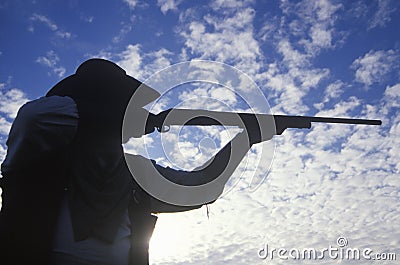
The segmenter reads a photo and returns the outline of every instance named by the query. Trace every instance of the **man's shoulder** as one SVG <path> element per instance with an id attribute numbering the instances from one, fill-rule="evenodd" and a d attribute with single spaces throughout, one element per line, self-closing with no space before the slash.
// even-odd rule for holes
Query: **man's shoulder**
<path id="1" fill-rule="evenodd" d="M 15 121 L 22 120 L 25 122 L 33 122 L 38 119 L 42 116 L 51 113 L 56 113 L 65 114 L 78 117 L 76 105 L 73 99 L 69 97 L 52 96 L 50 97 L 42 97 L 29 101 L 22 106 L 19 110 Z M 55 117 L 59 117 L 61 116 L 52 115 Z"/>
<path id="2" fill-rule="evenodd" d="M 53 110 L 61 106 L 76 106 L 76 104 L 72 98 L 65 96 L 52 96 L 48 97 L 42 97 L 29 101 L 22 106 L 20 110 L 26 111 L 35 112 L 39 110 Z"/>

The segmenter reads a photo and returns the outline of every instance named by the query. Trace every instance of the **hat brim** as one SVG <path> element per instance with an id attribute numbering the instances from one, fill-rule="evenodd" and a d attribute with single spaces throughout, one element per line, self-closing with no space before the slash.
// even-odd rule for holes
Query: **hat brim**
<path id="1" fill-rule="evenodd" d="M 134 100 L 135 104 L 136 105 L 141 107 L 145 106 L 150 103 L 156 101 L 161 95 L 159 92 L 144 83 L 140 82 L 140 84 L 137 88 L 133 94 L 130 101 Z M 128 80 L 133 81 L 133 82 L 137 81 L 136 79 L 132 77 L 127 75 Z"/>
<path id="2" fill-rule="evenodd" d="M 123 80 L 120 84 L 127 88 L 132 88 L 131 99 L 134 99 L 135 106 L 142 107 L 158 99 L 161 95 L 159 92 L 147 85 L 128 75 L 125 75 Z M 48 91 L 46 95 L 47 96 L 57 95 L 62 96 L 68 96 L 74 99 L 75 95 L 79 94 L 76 88 L 80 87 L 80 77 L 74 74 L 64 79 L 59 82 Z M 112 93 L 112 90 L 109 92 Z"/>

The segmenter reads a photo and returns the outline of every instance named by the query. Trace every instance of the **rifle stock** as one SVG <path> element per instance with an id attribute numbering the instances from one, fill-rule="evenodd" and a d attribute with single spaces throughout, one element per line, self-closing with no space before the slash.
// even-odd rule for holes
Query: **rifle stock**
<path id="1" fill-rule="evenodd" d="M 201 110 L 179 109 L 170 109 L 156 114 L 150 114 L 147 120 L 146 128 L 146 132 L 153 132 L 155 127 L 160 132 L 164 132 L 168 131 L 170 126 L 211 126 L 215 125 L 220 126 L 236 126 L 242 128 L 263 130 L 266 129 L 270 130 L 274 128 L 274 134 L 281 135 L 287 128 L 301 128 L 310 129 L 312 123 L 316 122 L 321 123 L 361 124 L 368 125 L 381 125 L 381 120 L 356 119 L 346 118 L 317 117 L 305 116 L 276 115 L 266 114 L 239 113 L 231 112 L 224 112 Z"/>

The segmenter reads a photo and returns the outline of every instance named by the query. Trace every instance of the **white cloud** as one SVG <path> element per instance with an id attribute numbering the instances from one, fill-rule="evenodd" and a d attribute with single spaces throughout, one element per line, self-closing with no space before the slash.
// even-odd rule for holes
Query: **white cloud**
<path id="1" fill-rule="evenodd" d="M 321 110 L 324 106 L 325 104 L 334 99 L 337 99 L 343 94 L 345 85 L 341 80 L 337 80 L 327 86 L 325 90 L 324 95 L 325 95 L 322 101 L 318 103 L 314 103 L 313 106 L 319 110 Z"/>
<path id="2" fill-rule="evenodd" d="M 233 9 L 235 10 L 241 8 L 246 7 L 249 5 L 254 3 L 254 0 L 217 0 L 211 2 L 211 7 L 216 10 L 225 9 Z"/>
<path id="3" fill-rule="evenodd" d="M 124 24 L 116 36 L 112 38 L 112 42 L 114 43 L 118 43 L 122 41 L 125 37 L 132 29 L 132 25 L 130 24 Z"/>
<path id="4" fill-rule="evenodd" d="M 162 135 L 154 137 L 154 146 L 159 147 L 154 149 L 148 149 L 153 158 L 159 163 L 164 166 L 169 166 L 181 170 L 192 170 L 196 167 L 201 166 L 221 148 L 217 140 L 219 135 L 216 131 L 221 131 L 221 129 L 207 128 L 208 129 L 191 127 L 171 127 L 168 133 L 163 133 Z"/>
<path id="5" fill-rule="evenodd" d="M 326 96 L 324 101 L 328 100 L 330 98 L 337 98 L 342 94 L 344 90 L 343 89 L 344 84 L 342 81 L 338 80 L 333 83 L 328 85 L 326 89 Z"/>
<path id="6" fill-rule="evenodd" d="M 46 16 L 40 15 L 35 13 L 35 14 L 32 15 L 30 19 L 33 21 L 37 21 L 41 22 L 47 26 L 47 27 L 53 31 L 56 31 L 58 28 L 58 26 L 48 18 Z"/>
<path id="7" fill-rule="evenodd" d="M 332 25 L 337 17 L 334 16 L 336 12 L 342 8 L 342 5 L 339 3 L 335 4 L 328 0 L 312 0 L 310 1 L 303 1 L 294 3 L 294 4 L 287 1 L 283 1 L 281 8 L 283 8 L 285 13 L 290 14 L 297 12 L 299 17 L 303 20 L 304 23 L 313 25 L 317 22 L 328 25 Z"/>
<path id="8" fill-rule="evenodd" d="M 394 50 L 390 50 L 384 51 L 385 50 L 374 51 L 372 50 L 363 56 L 358 58 L 352 63 L 351 68 L 355 70 L 355 81 L 359 82 L 367 86 L 384 81 L 388 74 L 399 68 L 397 62 L 399 58 L 398 52 Z"/>
<path id="9" fill-rule="evenodd" d="M 319 108 L 323 107 L 323 103 L 319 102 L 319 98 L 314 96 L 312 92 L 319 90 L 324 81 L 329 80 L 331 73 L 330 68 L 319 68 L 315 67 L 314 62 L 318 55 L 324 50 L 333 50 L 342 44 L 344 33 L 339 32 L 336 28 L 336 24 L 340 13 L 343 9 L 342 3 L 324 0 L 313 0 L 311 1 L 281 1 L 280 6 L 284 16 L 276 16 L 266 19 L 261 30 L 261 39 L 266 41 L 267 44 L 272 43 L 278 53 L 282 57 L 276 56 L 272 57 L 273 61 L 268 64 L 265 72 L 257 76 L 257 80 L 265 87 L 264 91 L 268 97 L 275 112 L 281 112 L 289 114 L 302 114 L 311 109 L 303 103 L 305 98 L 311 99 L 315 99 L 314 107 Z M 329 97 L 325 96 L 322 102 L 327 103 Z"/>
<path id="10" fill-rule="evenodd" d="M 28 99 L 23 91 L 19 89 L 15 88 L 7 90 L 3 87 L 0 90 L 0 112 L 4 113 L 9 119 L 13 119 L 16 117 L 18 109 L 25 103 L 29 100 Z"/>
<path id="11" fill-rule="evenodd" d="M 298 50 L 294 49 L 290 42 L 286 39 L 282 39 L 278 44 L 277 47 L 278 51 L 283 55 L 283 59 L 287 67 L 291 68 L 307 66 L 309 65 L 309 63 L 308 59 L 309 55 L 304 53 L 299 52 Z"/>
<path id="12" fill-rule="evenodd" d="M 9 132 L 11 128 L 11 122 L 10 122 L 6 119 L 4 117 L 0 117 L 0 134 L 4 135 L 8 135 Z M 1 159 L 0 161 L 2 161 Z"/>
<path id="13" fill-rule="evenodd" d="M 379 0 L 378 3 L 378 7 L 375 14 L 374 15 L 370 20 L 370 24 L 368 28 L 369 30 L 378 27 L 385 27 L 391 20 L 391 14 L 395 12 L 397 8 L 393 7 L 392 9 L 391 4 L 392 0 Z"/>
<path id="14" fill-rule="evenodd" d="M 65 39 L 70 39 L 72 35 L 70 35 L 72 34 L 68 32 L 58 31 L 56 33 L 57 36 Z"/>
<path id="15" fill-rule="evenodd" d="M 324 69 L 312 68 L 310 61 L 311 57 L 310 54 L 299 52 L 301 51 L 295 49 L 288 39 L 282 39 L 277 44 L 277 50 L 282 56 L 282 60 L 278 62 L 269 65 L 269 67 L 264 76 L 268 90 L 266 92 L 274 102 L 273 106 L 274 112 L 280 112 L 292 114 L 301 114 L 309 109 L 303 102 L 304 97 L 313 89 L 317 88 L 321 81 L 325 79 L 329 76 L 329 69 Z"/>
<path id="16" fill-rule="evenodd" d="M 158 71 L 170 65 L 171 63 L 169 57 L 174 54 L 162 47 L 159 51 L 153 51 L 146 53 L 143 52 L 139 44 L 134 45 L 130 44 L 117 57 L 117 64 L 126 70 L 127 74 L 131 75 L 139 80 L 143 81 L 148 78 L 153 74 Z"/>
<path id="17" fill-rule="evenodd" d="M 386 106 L 390 106 L 392 108 L 399 108 L 400 106 L 400 84 L 397 84 L 393 86 L 387 86 L 387 87 L 384 93 L 385 97 L 385 100 L 388 101 Z"/>
<path id="18" fill-rule="evenodd" d="M 95 19 L 94 16 L 88 15 L 83 15 L 82 13 L 81 18 L 82 20 L 88 23 L 92 23 L 94 20 Z"/>
<path id="19" fill-rule="evenodd" d="M 314 26 L 312 26 L 310 30 L 310 35 L 313 45 L 324 48 L 330 48 L 332 43 L 332 39 L 331 32 L 332 31 L 324 29 L 320 27 Z"/>
<path id="20" fill-rule="evenodd" d="M 236 106 L 238 100 L 234 92 L 227 88 L 218 86 L 210 85 L 205 85 L 200 83 L 195 85 L 195 89 L 187 90 L 180 91 L 178 99 L 180 99 L 179 108 L 196 109 L 205 109 L 217 111 L 229 111 L 232 107 Z"/>
<path id="21" fill-rule="evenodd" d="M 218 88 L 212 89 L 210 94 L 211 98 L 215 99 L 219 101 L 223 101 L 230 106 L 235 105 L 237 101 L 237 99 L 233 91 L 220 87 Z"/>
<path id="22" fill-rule="evenodd" d="M 154 51 L 147 54 L 146 54 L 145 58 L 148 62 L 145 67 L 146 75 L 147 77 L 152 74 L 165 68 L 171 65 L 171 61 L 170 56 L 171 58 L 174 54 L 170 51 L 164 48 L 159 49 L 161 50 Z"/>
<path id="23" fill-rule="evenodd" d="M 181 35 L 185 40 L 185 45 L 193 57 L 204 59 L 211 59 L 232 64 L 248 74 L 253 75 L 260 68 L 259 61 L 262 57 L 259 44 L 255 38 L 252 24 L 255 14 L 255 10 L 250 7 L 242 7 L 226 14 L 224 17 L 209 14 L 204 16 L 202 20 L 195 20 L 194 22 L 192 17 L 185 18 L 183 22 L 189 21 L 184 27 Z M 211 27 L 211 30 L 205 30 Z"/>
<path id="24" fill-rule="evenodd" d="M 126 49 L 120 55 L 121 59 L 117 62 L 122 68 L 126 70 L 127 74 L 131 75 L 135 77 L 139 75 L 137 74 L 141 72 L 142 56 L 140 53 L 140 45 L 128 45 Z"/>
<path id="25" fill-rule="evenodd" d="M 160 8 L 162 12 L 164 15 L 170 10 L 176 11 L 178 7 L 178 6 L 181 2 L 181 0 L 157 0 L 157 4 Z"/>
<path id="26" fill-rule="evenodd" d="M 322 116 L 328 116 L 326 117 L 333 116 L 346 116 L 350 114 L 351 113 L 350 111 L 359 106 L 360 106 L 361 103 L 359 99 L 355 97 L 350 97 L 349 99 L 345 101 L 341 101 L 333 106 L 333 108 L 329 109 L 325 109 L 320 111 L 315 115 Z"/>
<path id="27" fill-rule="evenodd" d="M 6 83 L 0 83 L 0 114 L 1 112 L 0 121 L 0 135 L 8 135 L 12 124 L 12 120 L 16 117 L 19 108 L 29 100 L 21 89 L 13 88 L 9 89 L 5 87 L 10 86 L 9 82 Z M 3 145 L 3 137 L 0 136 L 0 164 L 5 157 L 6 152 Z"/>
<path id="28" fill-rule="evenodd" d="M 52 50 L 51 50 L 46 53 L 46 56 L 41 56 L 36 59 L 36 62 L 42 65 L 49 67 L 53 72 L 55 74 L 59 77 L 63 77 L 65 74 L 66 70 L 63 66 L 59 66 L 58 64 L 60 60 L 57 54 Z"/>
<path id="29" fill-rule="evenodd" d="M 150 136 L 146 135 L 140 138 L 131 138 L 128 142 L 124 144 L 124 151 L 127 153 L 144 156 L 145 157 L 150 157 L 146 148 L 150 148 L 154 145 L 153 144 L 154 141 Z"/>
<path id="30" fill-rule="evenodd" d="M 288 34 L 292 35 L 299 40 L 298 43 L 306 50 L 309 55 L 314 56 L 320 53 L 321 49 L 330 49 L 335 47 L 337 43 L 341 43 L 340 34 L 335 30 L 334 26 L 337 19 L 336 13 L 342 8 L 342 4 L 339 3 L 335 4 L 327 0 L 313 0 L 311 1 L 292 2 L 286 1 L 282 1 L 281 6 L 282 10 L 287 16 L 280 27 L 282 28 L 279 32 L 280 37 L 284 37 Z"/>
<path id="31" fill-rule="evenodd" d="M 123 0 L 124 3 L 128 5 L 130 9 L 134 9 L 138 3 L 138 0 Z"/>
<path id="32" fill-rule="evenodd" d="M 65 39 L 70 39 L 72 35 L 70 32 L 67 32 L 62 30 L 52 21 L 47 17 L 43 15 L 41 15 L 34 13 L 30 18 L 30 20 L 35 22 L 39 22 L 43 24 L 48 27 L 51 31 L 55 32 L 58 37 Z M 32 25 L 27 29 L 31 32 L 34 32 L 34 27 Z"/>

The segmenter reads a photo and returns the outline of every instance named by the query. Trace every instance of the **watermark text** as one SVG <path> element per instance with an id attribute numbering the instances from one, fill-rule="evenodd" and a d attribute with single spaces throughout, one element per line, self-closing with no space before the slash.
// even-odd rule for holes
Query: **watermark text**
<path id="1" fill-rule="evenodd" d="M 320 260 L 324 259 L 343 260 L 396 260 L 397 256 L 396 253 L 386 252 L 375 252 L 370 248 L 360 248 L 348 247 L 348 240 L 344 237 L 339 237 L 336 241 L 336 245 L 330 245 L 327 247 L 318 249 L 314 248 L 275 248 L 269 246 L 266 242 L 263 247 L 258 250 L 257 254 L 260 259 L 271 260 L 275 259 L 286 260 L 292 259 L 293 260 Z"/>

